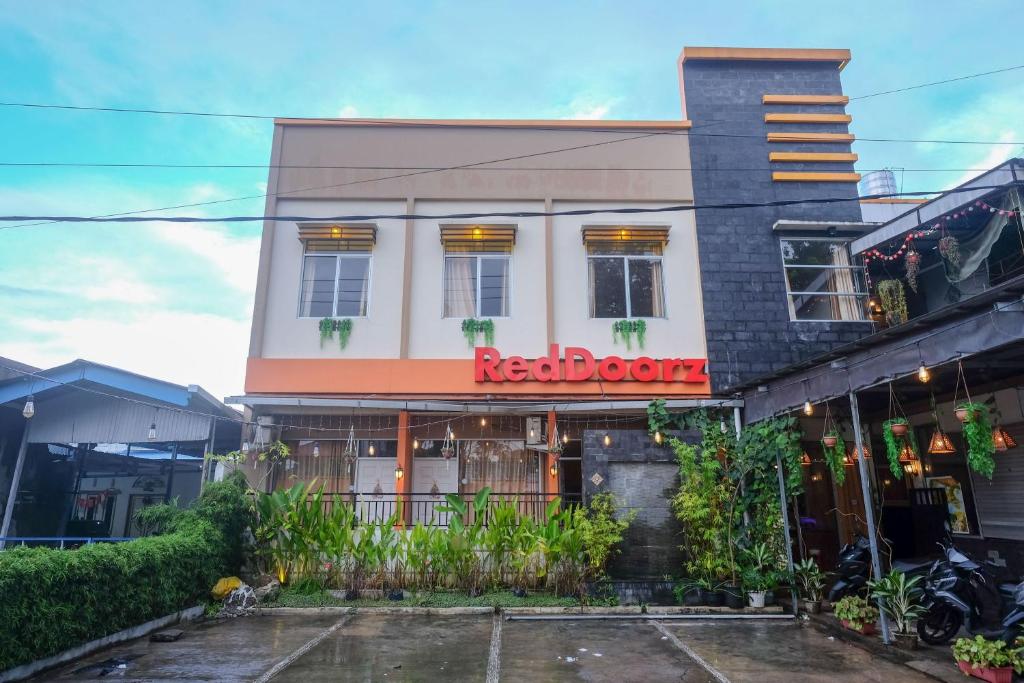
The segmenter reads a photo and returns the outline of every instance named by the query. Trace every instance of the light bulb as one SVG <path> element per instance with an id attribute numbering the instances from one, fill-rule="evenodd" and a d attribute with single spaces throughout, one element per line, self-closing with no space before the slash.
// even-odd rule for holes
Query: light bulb
<path id="1" fill-rule="evenodd" d="M 318 458 L 320 455 L 320 450 L 318 442 L 315 442 L 313 448 L 312 454 L 314 458 Z"/>
<path id="2" fill-rule="evenodd" d="M 562 439 L 563 443 L 567 444 L 569 441 L 569 437 L 567 433 L 565 434 L 563 434 Z"/>
<path id="3" fill-rule="evenodd" d="M 404 470 L 400 465 L 395 468 L 395 476 L 396 480 L 399 480 L 403 478 L 404 474 Z"/>
<path id="4" fill-rule="evenodd" d="M 722 434 L 726 434 L 728 430 L 726 422 L 723 418 L 720 421 L 720 430 Z"/>
<path id="5" fill-rule="evenodd" d="M 927 383 L 931 378 L 931 374 L 928 368 L 922 363 L 919 368 L 917 373 L 919 381 L 923 383 Z"/>
<path id="6" fill-rule="evenodd" d="M 535 431 L 532 427 L 529 431 L 529 436 L 531 440 L 535 438 Z"/>
<path id="7" fill-rule="evenodd" d="M 814 408 L 809 400 L 805 402 L 803 408 L 803 413 L 807 416 L 812 416 L 814 412 Z"/>
<path id="8" fill-rule="evenodd" d="M 373 443 L 371 442 L 368 448 L 368 453 L 371 457 L 375 455 L 375 447 Z"/>
<path id="9" fill-rule="evenodd" d="M 148 432 L 147 437 L 149 441 L 155 441 L 157 437 L 156 426 L 155 422 L 150 425 Z"/>
<path id="10" fill-rule="evenodd" d="M 480 420 L 480 425 L 481 427 L 485 427 L 487 425 L 487 421 L 485 417 L 481 417 Z"/>
<path id="11" fill-rule="evenodd" d="M 663 437 L 660 431 L 656 431 L 654 435 L 654 440 L 656 444 L 661 445 L 663 441 Z"/>
<path id="12" fill-rule="evenodd" d="M 413 443 L 413 449 L 416 450 L 419 448 L 419 442 L 417 438 L 414 438 Z"/>
<path id="13" fill-rule="evenodd" d="M 35 413 L 34 402 L 34 397 L 30 394 L 27 398 L 23 409 L 22 414 L 25 419 L 29 419 L 33 417 Z"/>
<path id="14" fill-rule="evenodd" d="M 250 445 L 248 441 L 243 441 L 241 449 L 242 453 L 248 453 L 250 449 Z"/>
<path id="15" fill-rule="evenodd" d="M 449 435 L 449 439 L 453 440 L 455 439 L 455 435 L 453 431 L 449 430 L 448 435 Z"/>
<path id="16" fill-rule="evenodd" d="M 603 439 L 603 442 L 604 446 L 610 446 L 611 444 L 611 439 L 610 435 L 606 434 Z"/>
<path id="17" fill-rule="evenodd" d="M 550 467 L 549 470 L 550 474 L 552 477 L 557 476 L 558 472 L 558 468 L 557 463 L 553 463 Z"/>

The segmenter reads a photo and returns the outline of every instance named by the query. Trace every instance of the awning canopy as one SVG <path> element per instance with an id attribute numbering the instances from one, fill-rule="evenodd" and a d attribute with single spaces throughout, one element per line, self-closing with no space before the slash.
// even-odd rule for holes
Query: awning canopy
<path id="1" fill-rule="evenodd" d="M 304 244 L 307 252 L 342 252 L 349 251 L 364 252 L 369 251 L 375 246 L 377 227 L 372 224 L 300 224 L 298 237 Z"/>

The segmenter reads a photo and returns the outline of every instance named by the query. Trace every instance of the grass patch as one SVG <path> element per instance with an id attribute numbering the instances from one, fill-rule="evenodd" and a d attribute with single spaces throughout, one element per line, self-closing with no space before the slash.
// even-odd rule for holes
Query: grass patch
<path id="1" fill-rule="evenodd" d="M 325 591 L 311 592 L 295 590 L 289 587 L 284 587 L 276 600 L 264 606 L 271 608 L 276 607 L 430 607 L 434 608 L 457 607 L 569 607 L 579 606 L 581 601 L 572 597 L 559 597 L 543 593 L 532 593 L 523 598 L 517 597 L 508 591 L 489 592 L 477 597 L 471 597 L 466 593 L 450 591 L 438 591 L 414 595 L 407 593 L 405 599 L 398 601 L 383 599 L 368 599 L 346 600 L 333 597 Z"/>

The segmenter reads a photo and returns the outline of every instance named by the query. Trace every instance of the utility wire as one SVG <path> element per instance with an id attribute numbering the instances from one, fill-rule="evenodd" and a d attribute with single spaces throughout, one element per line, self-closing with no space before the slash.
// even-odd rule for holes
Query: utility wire
<path id="1" fill-rule="evenodd" d="M 926 83 L 889 90 L 853 97 L 849 97 L 850 101 L 866 99 L 891 94 L 898 93 L 961 81 L 985 76 L 1017 70 L 1024 69 L 1024 65 L 1017 65 L 1009 67 L 957 77 Z"/>
<path id="2" fill-rule="evenodd" d="M 207 118 L 224 118 L 258 120 L 290 119 L 314 122 L 334 122 L 341 121 L 372 125 L 408 125 L 407 123 L 384 119 L 370 119 L 334 117 L 303 117 L 240 113 L 214 112 L 191 110 L 175 110 L 135 107 L 91 106 L 33 102 L 5 101 L 0 103 L 3 107 L 115 113 L 125 113 L 151 115 L 184 116 Z M 850 97 L 851 101 L 865 99 L 935 86 L 1022 69 L 1024 64 L 899 88 Z M 425 121 L 420 125 L 445 125 Z M 605 132 L 594 129 L 592 132 Z"/>
<path id="3" fill-rule="evenodd" d="M 913 196 L 925 194 L 937 194 L 941 191 L 917 191 L 913 192 L 872 194 L 849 197 L 810 198 L 764 202 L 743 202 L 697 205 L 688 203 L 658 207 L 587 208 L 556 211 L 476 212 L 438 214 L 351 214 L 330 216 L 276 215 L 209 217 L 183 216 L 140 216 L 120 215 L 105 217 L 71 216 L 38 216 L 0 215 L 0 221 L 40 221 L 58 223 L 80 222 L 85 223 L 129 223 L 152 222 L 193 223 L 232 223 L 266 221 L 271 222 L 340 222 L 390 220 L 427 220 L 505 218 L 523 218 L 557 216 L 585 216 L 599 214 L 650 214 L 684 212 L 703 210 L 729 210 L 800 205 L 830 204 L 902 196 Z M 978 186 L 955 188 L 941 192 L 947 194 L 1002 189 L 1024 183 L 1012 183 L 1007 185 Z M 0 229 L 12 229 L 23 225 L 0 226 Z"/>

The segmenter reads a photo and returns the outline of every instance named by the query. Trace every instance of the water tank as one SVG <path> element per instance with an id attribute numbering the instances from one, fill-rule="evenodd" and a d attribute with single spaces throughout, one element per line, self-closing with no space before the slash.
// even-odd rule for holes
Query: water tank
<path id="1" fill-rule="evenodd" d="M 883 169 L 865 173 L 860 181 L 858 187 L 860 196 L 879 195 L 888 195 L 898 193 L 894 172 L 889 169 Z"/>

